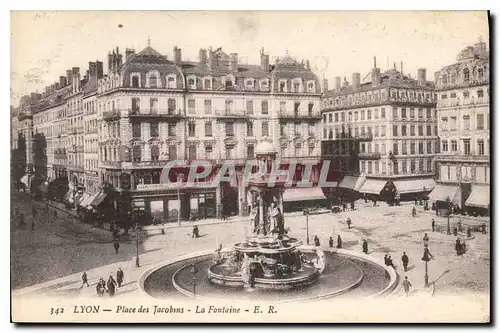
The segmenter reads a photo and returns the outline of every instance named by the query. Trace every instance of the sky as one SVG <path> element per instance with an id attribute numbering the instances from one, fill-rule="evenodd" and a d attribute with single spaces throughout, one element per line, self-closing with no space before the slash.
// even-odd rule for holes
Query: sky
<path id="1" fill-rule="evenodd" d="M 259 50 L 263 47 L 273 63 L 276 57 L 282 57 L 287 53 L 298 60 L 310 60 L 312 70 L 321 78 L 327 78 L 331 89 L 335 76 L 346 77 L 350 83 L 353 72 L 360 72 L 362 80 L 372 69 L 374 55 L 381 70 L 393 67 L 394 61 L 399 71 L 403 61 L 403 71 L 415 77 L 418 68 L 427 68 L 427 80 L 434 80 L 434 72 L 444 66 L 455 62 L 457 54 L 466 46 L 474 44 L 481 37 L 485 42 L 489 42 L 489 30 L 486 12 L 446 11 L 391 11 L 298 11 L 294 12 L 221 11 L 99 11 L 17 12 L 11 13 L 11 104 L 17 107 L 20 96 L 29 92 L 42 91 L 46 85 L 54 84 L 70 67 L 79 67 L 83 74 L 88 68 L 88 62 L 97 60 L 104 61 L 105 74 L 107 70 L 107 52 L 118 46 L 124 55 L 125 48 L 134 48 L 137 53 L 147 46 L 149 38 L 153 48 L 172 59 L 174 45 L 181 47 L 183 60 L 197 60 L 199 48 L 220 47 L 227 53 L 238 53 L 241 63 L 260 64 Z"/>

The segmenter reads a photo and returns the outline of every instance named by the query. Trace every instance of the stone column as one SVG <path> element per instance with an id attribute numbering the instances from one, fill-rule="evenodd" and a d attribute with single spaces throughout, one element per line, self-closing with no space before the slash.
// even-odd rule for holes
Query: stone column
<path id="1" fill-rule="evenodd" d="M 261 194 L 259 194 L 259 230 L 258 235 L 260 236 L 264 236 L 265 234 L 265 222 L 264 217 L 265 219 L 264 212 L 264 204 L 263 199 Z"/>
<path id="2" fill-rule="evenodd" d="M 238 172 L 237 176 L 238 184 L 237 182 L 238 190 L 238 200 L 239 216 L 246 216 L 246 208 L 247 208 L 245 203 L 246 199 L 246 194 L 245 187 L 243 183 L 243 176 L 241 172 Z"/>
<path id="3" fill-rule="evenodd" d="M 222 212 L 221 209 L 222 208 L 221 205 L 221 185 L 219 184 L 216 188 L 216 216 L 219 217 Z"/>

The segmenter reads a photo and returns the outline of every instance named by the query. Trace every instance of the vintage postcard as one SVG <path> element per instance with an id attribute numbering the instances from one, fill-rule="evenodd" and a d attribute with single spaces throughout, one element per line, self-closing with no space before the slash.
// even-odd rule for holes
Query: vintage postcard
<path id="1" fill-rule="evenodd" d="M 489 12 L 483 11 L 352 11 L 143 11 L 12 11 L 11 16 L 11 82 L 10 133 L 11 172 L 10 259 L 12 322 L 207 323 L 338 323 L 394 322 L 439 323 L 490 323 L 490 173 L 490 59 Z"/>

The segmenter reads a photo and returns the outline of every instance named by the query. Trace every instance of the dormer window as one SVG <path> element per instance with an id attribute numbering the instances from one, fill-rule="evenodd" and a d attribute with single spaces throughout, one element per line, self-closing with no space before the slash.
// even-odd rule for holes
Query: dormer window
<path id="1" fill-rule="evenodd" d="M 269 85 L 268 84 L 268 80 L 266 79 L 262 80 L 260 82 L 261 89 L 268 89 Z"/>
<path id="2" fill-rule="evenodd" d="M 211 78 L 205 78 L 204 81 L 204 88 L 205 90 L 209 90 L 212 89 Z"/>
<path id="3" fill-rule="evenodd" d="M 297 79 L 299 78 L 293 80 L 293 91 L 294 93 L 298 93 L 302 92 L 302 84 L 301 79 Z"/>
<path id="4" fill-rule="evenodd" d="M 279 92 L 286 92 L 286 80 L 280 80 L 279 83 Z"/>
<path id="5" fill-rule="evenodd" d="M 254 83 L 252 79 L 247 79 L 245 83 L 246 87 L 251 88 L 255 87 L 254 86 Z"/>
<path id="6" fill-rule="evenodd" d="M 157 78 L 156 74 L 151 74 L 149 77 L 149 87 L 152 88 L 157 88 Z"/>
<path id="7" fill-rule="evenodd" d="M 169 89 L 173 89 L 177 88 L 176 81 L 176 77 L 174 76 L 168 76 L 167 79 L 167 86 Z"/>
<path id="8" fill-rule="evenodd" d="M 131 77 L 131 86 L 134 88 L 139 88 L 140 86 L 140 74 L 132 74 Z"/>
<path id="9" fill-rule="evenodd" d="M 196 78 L 194 77 L 188 77 L 187 82 L 189 90 L 190 89 L 196 89 Z"/>

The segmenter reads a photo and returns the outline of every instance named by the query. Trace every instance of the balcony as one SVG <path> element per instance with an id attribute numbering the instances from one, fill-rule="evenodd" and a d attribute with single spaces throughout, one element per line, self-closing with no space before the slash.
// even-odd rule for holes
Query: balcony
<path id="1" fill-rule="evenodd" d="M 68 134 L 77 134 L 77 128 L 75 127 L 73 127 L 69 129 Z"/>
<path id="2" fill-rule="evenodd" d="M 435 156 L 435 160 L 438 161 L 454 161 L 459 162 L 457 161 L 472 162 L 490 162 L 490 155 L 477 155 L 476 152 L 472 151 L 471 150 L 471 154 L 465 155 L 466 154 L 456 155 L 450 155 L 440 154 Z"/>
<path id="3" fill-rule="evenodd" d="M 190 189 L 203 188 L 217 188 L 217 182 L 167 182 L 169 183 L 157 184 L 137 184 L 135 191 L 153 191 L 174 190 Z"/>
<path id="4" fill-rule="evenodd" d="M 184 117 L 180 109 L 176 111 L 174 110 L 147 110 L 129 109 L 128 114 L 131 120 L 172 120 L 177 121 Z"/>
<path id="5" fill-rule="evenodd" d="M 76 149 L 76 152 L 81 153 L 85 152 L 84 151 L 84 146 L 82 145 L 78 145 Z"/>
<path id="6" fill-rule="evenodd" d="M 299 120 L 321 120 L 322 118 L 320 113 L 318 112 L 308 112 L 307 114 L 298 112 L 296 111 L 279 111 L 278 116 L 278 118 L 282 119 Z"/>
<path id="7" fill-rule="evenodd" d="M 122 167 L 122 162 L 118 161 L 105 161 L 103 162 L 99 162 L 99 166 L 100 168 L 113 169 L 121 169 Z"/>
<path id="8" fill-rule="evenodd" d="M 119 110 L 113 110 L 111 111 L 107 111 L 103 112 L 103 119 L 106 121 L 112 121 L 117 120 L 120 118 L 120 114 L 121 115 Z"/>
<path id="9" fill-rule="evenodd" d="M 84 132 L 84 128 L 82 127 L 77 127 L 77 129 L 76 129 L 78 134 L 83 134 Z"/>
<path id="10" fill-rule="evenodd" d="M 355 135 L 341 134 L 337 134 L 335 138 L 335 140 L 351 140 L 368 141 L 372 141 L 373 139 L 373 135 L 369 133 L 367 134 L 363 133 L 361 134 Z"/>
<path id="11" fill-rule="evenodd" d="M 247 111 L 243 111 L 237 110 L 239 111 L 233 110 L 216 110 L 214 113 L 217 118 L 222 119 L 247 119 L 250 115 L 245 112 Z"/>
<path id="12" fill-rule="evenodd" d="M 362 160 L 378 160 L 381 158 L 381 154 L 377 152 L 360 152 L 358 155 L 359 159 Z"/>

